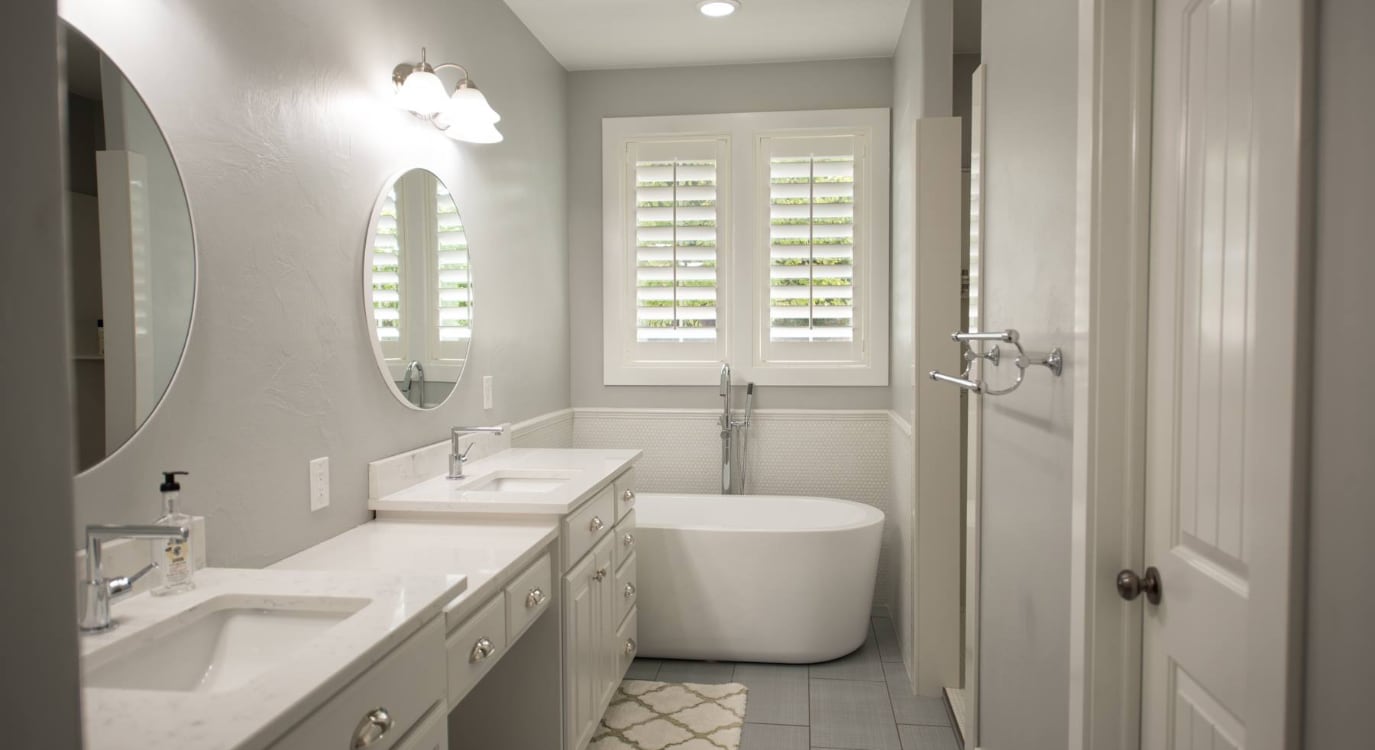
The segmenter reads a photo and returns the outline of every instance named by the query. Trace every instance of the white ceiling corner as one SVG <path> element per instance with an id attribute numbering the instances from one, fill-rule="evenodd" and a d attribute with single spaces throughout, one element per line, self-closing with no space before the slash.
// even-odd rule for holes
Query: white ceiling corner
<path id="1" fill-rule="evenodd" d="M 563 66 L 570 70 L 683 66 L 885 57 L 892 56 L 906 16 L 909 0 L 741 0 L 742 8 L 729 18 L 713 19 L 699 14 L 696 0 L 504 0 L 510 8 Z"/>

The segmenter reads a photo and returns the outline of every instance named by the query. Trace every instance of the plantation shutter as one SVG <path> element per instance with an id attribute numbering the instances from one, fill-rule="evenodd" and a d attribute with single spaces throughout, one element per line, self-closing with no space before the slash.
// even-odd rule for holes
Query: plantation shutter
<path id="1" fill-rule="evenodd" d="M 433 244 L 433 261 L 431 309 L 437 323 L 433 327 L 431 360 L 436 361 L 455 361 L 464 359 L 472 333 L 471 307 L 472 297 L 470 258 L 466 233 L 456 205 L 447 188 L 434 179 L 433 206 L 435 221 L 435 240 Z"/>
<path id="2" fill-rule="evenodd" d="M 371 278 L 371 300 L 373 317 L 384 358 L 390 360 L 402 358 L 405 349 L 402 316 L 402 272 L 401 241 L 397 207 L 397 194 L 394 186 L 389 192 L 382 205 L 373 242 Z"/>
<path id="3" fill-rule="evenodd" d="M 761 312 L 765 360 L 807 362 L 856 360 L 863 345 L 861 321 L 855 310 L 862 309 L 864 249 L 862 171 L 865 155 L 863 136 L 851 133 L 821 136 L 774 136 L 759 138 L 759 165 L 767 186 L 761 193 L 768 196 L 767 207 L 761 207 L 761 218 L 767 217 L 767 231 L 763 233 L 767 254 L 758 267 L 768 269 L 761 280 L 767 285 L 767 310 Z"/>
<path id="4" fill-rule="evenodd" d="M 675 346 L 680 350 L 671 356 L 680 357 L 691 343 L 710 350 L 701 355 L 708 359 L 716 358 L 723 304 L 720 264 L 723 260 L 722 193 L 723 164 L 721 140 L 628 143 L 628 167 L 634 190 L 630 191 L 630 235 L 633 239 L 634 321 L 636 343 Z"/>

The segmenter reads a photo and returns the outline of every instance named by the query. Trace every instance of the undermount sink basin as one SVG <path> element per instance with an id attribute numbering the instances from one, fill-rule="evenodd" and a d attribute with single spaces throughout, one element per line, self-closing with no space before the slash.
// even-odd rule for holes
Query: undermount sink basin
<path id="1" fill-rule="evenodd" d="M 463 487 L 464 491 L 526 493 L 538 493 L 552 491 L 576 475 L 569 472 L 499 470 L 480 477 Z"/>
<path id="2" fill-rule="evenodd" d="M 238 688 L 268 669 L 284 663 L 295 651 L 369 604 L 369 599 L 337 597 L 313 597 L 291 600 L 290 605 L 265 597 L 221 596 L 138 635 L 136 644 L 113 644 L 118 653 L 106 662 L 99 651 L 89 657 L 97 664 L 86 671 L 85 687 L 180 692 L 223 692 Z"/>

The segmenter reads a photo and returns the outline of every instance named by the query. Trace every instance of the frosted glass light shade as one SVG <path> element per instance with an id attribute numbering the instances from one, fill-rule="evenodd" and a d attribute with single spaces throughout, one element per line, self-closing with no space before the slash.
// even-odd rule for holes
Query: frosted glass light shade
<path id="1" fill-rule="evenodd" d="M 503 142 L 504 136 L 495 128 L 495 123 L 489 122 L 469 122 L 457 122 L 443 131 L 447 136 L 458 141 L 480 144 L 491 144 Z"/>
<path id="2" fill-rule="evenodd" d="M 706 16 L 716 18 L 725 17 L 731 15 L 739 9 L 740 5 L 739 0 L 704 0 L 698 4 L 699 12 Z"/>
<path id="3" fill-rule="evenodd" d="M 490 105 L 480 90 L 466 82 L 459 84 L 449 101 L 449 116 L 451 121 L 460 123 L 477 122 L 495 123 L 500 121 L 500 115 Z"/>
<path id="4" fill-rule="evenodd" d="M 421 70 L 416 70 L 409 74 L 405 79 L 395 98 L 397 105 L 418 115 L 431 116 L 448 108 L 450 100 L 443 83 L 439 77 L 432 72 Z"/>

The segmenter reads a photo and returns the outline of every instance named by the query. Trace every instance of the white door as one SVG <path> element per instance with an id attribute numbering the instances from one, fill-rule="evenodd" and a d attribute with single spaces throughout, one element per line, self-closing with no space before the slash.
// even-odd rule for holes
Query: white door
<path id="1" fill-rule="evenodd" d="M 1144 605 L 1142 748 L 1297 748 L 1296 687 L 1301 678 L 1296 657 L 1295 606 L 1295 515 L 1303 442 L 1296 436 L 1301 318 L 1301 217 L 1303 0 L 1156 0 L 1148 405 L 1146 564 L 1158 568 L 1163 594 L 1159 603 Z"/>

